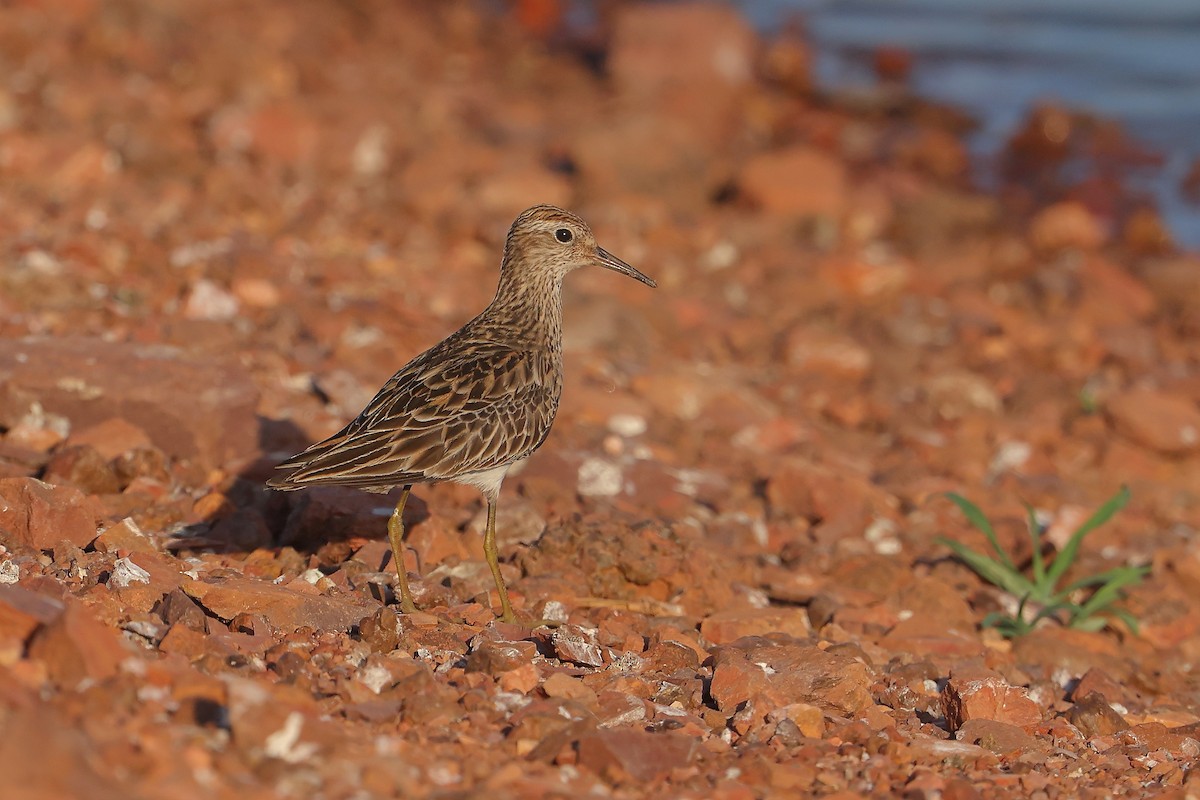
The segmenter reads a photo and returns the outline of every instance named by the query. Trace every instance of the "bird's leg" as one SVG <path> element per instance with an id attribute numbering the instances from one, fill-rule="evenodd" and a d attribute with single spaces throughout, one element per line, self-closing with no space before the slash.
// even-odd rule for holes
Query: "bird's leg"
<path id="1" fill-rule="evenodd" d="M 500 599 L 502 612 L 499 618 L 505 622 L 516 622 L 516 617 L 511 607 L 506 587 L 499 568 L 495 528 L 497 499 L 489 496 L 488 500 L 487 521 L 484 543 L 485 556 L 494 578 Z"/>
<path id="2" fill-rule="evenodd" d="M 413 613 L 417 611 L 409 586 L 405 566 L 403 546 L 404 530 L 402 514 L 411 490 L 411 486 L 404 486 L 396 506 L 388 522 L 388 536 L 394 563 L 398 578 L 401 595 L 401 610 L 405 613 Z"/>

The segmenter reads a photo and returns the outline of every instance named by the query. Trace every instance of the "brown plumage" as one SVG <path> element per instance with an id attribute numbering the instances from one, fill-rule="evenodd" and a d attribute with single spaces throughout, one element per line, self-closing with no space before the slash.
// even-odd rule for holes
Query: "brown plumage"
<path id="1" fill-rule="evenodd" d="M 653 287 L 655 281 L 598 247 L 590 228 L 574 214 L 553 206 L 539 205 L 526 210 L 513 223 L 506 241 L 496 296 L 485 310 L 446 339 L 410 361 L 385 384 L 364 410 L 341 431 L 278 465 L 290 473 L 267 482 L 273 488 L 291 490 L 313 485 L 345 485 L 378 492 L 405 487 L 388 526 L 404 612 L 415 611 L 402 559 L 402 512 L 412 484 L 449 479 L 478 487 L 489 503 L 484 551 L 497 585 L 504 620 L 515 619 L 498 566 L 495 539 L 495 508 L 506 471 L 538 448 L 548 435 L 558 407 L 562 387 L 561 294 L 563 277 L 576 268 L 595 265 L 618 271 Z"/>

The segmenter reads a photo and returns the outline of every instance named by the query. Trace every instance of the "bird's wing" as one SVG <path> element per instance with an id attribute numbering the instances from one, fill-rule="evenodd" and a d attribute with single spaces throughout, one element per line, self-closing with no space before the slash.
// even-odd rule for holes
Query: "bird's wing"
<path id="1" fill-rule="evenodd" d="M 321 483 L 366 487 L 395 485 L 447 478 L 508 464 L 525 457 L 542 443 L 552 424 L 558 401 L 557 372 L 548 354 L 520 349 L 490 341 L 475 341 L 456 347 L 436 347 L 415 359 L 393 376 L 354 421 L 329 439 L 316 444 L 279 466 L 294 472 L 271 483 L 281 489 Z"/>

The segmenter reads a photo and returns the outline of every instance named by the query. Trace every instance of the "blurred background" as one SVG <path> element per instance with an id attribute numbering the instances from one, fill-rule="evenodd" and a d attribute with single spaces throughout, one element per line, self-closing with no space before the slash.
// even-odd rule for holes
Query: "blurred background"
<path id="1" fill-rule="evenodd" d="M 1049 0 L 742 0 L 739 4 L 760 29 L 770 31 L 792 23 L 804 26 L 815 49 L 814 76 L 821 86 L 843 90 L 869 90 L 876 82 L 879 51 L 890 49 L 910 67 L 911 86 L 921 95 L 955 105 L 970 114 L 979 126 L 969 140 L 979 180 L 995 183 L 1005 143 L 1018 132 L 1032 107 L 1048 103 L 1089 111 L 1119 122 L 1136 141 L 1153 151 L 1130 174 L 1131 183 L 1155 198 L 1176 237 L 1193 248 L 1200 245 L 1200 145 L 1195 134 L 1200 127 L 1200 6 L 1186 0 Z"/>

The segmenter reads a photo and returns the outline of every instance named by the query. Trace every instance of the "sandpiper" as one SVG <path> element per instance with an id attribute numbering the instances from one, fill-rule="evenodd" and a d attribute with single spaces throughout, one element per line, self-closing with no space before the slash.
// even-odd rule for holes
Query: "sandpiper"
<path id="1" fill-rule="evenodd" d="M 510 228 L 505 245 L 497 291 L 487 308 L 463 327 L 401 368 L 353 421 L 335 435 L 311 446 L 278 466 L 291 472 L 268 482 L 275 489 L 292 490 L 314 485 L 344 485 L 382 493 L 401 486 L 399 499 L 388 523 L 388 534 L 401 594 L 401 611 L 416 612 L 403 562 L 403 509 L 414 483 L 449 480 L 479 488 L 488 503 L 484 549 L 499 595 L 502 620 L 516 620 L 498 564 L 495 523 L 499 493 L 506 473 L 536 450 L 547 437 L 558 408 L 562 386 L 562 282 L 566 274 L 580 267 L 603 266 L 655 287 L 653 279 L 598 246 L 590 228 L 576 215 L 551 205 L 537 205 L 520 214 Z"/>

